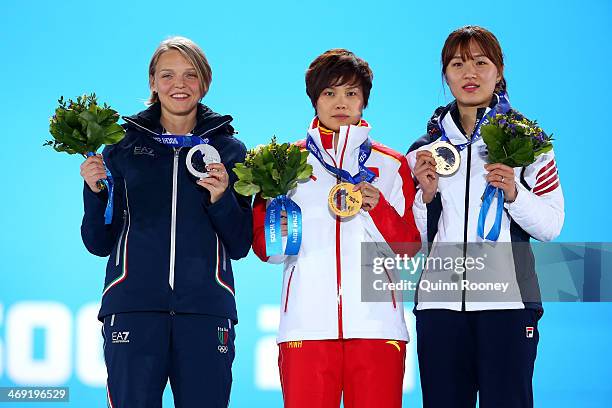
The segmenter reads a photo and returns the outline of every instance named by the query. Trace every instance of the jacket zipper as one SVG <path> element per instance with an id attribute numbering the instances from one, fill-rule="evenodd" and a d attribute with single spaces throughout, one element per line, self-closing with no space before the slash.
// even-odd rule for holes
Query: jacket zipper
<path id="1" fill-rule="evenodd" d="M 475 124 L 470 137 L 470 142 L 467 148 L 467 160 L 466 183 L 466 189 L 464 207 L 464 228 L 463 257 L 465 262 L 467 255 L 468 233 L 469 206 L 470 188 L 471 160 L 472 140 L 475 133 L 478 129 L 478 123 L 486 111 L 478 109 Z M 466 290 L 462 289 L 462 305 L 461 310 L 466 312 Z M 467 270 L 464 270 L 462 277 L 463 281 L 467 280 Z"/>
<path id="2" fill-rule="evenodd" d="M 115 266 L 118 266 L 119 264 L 120 259 L 121 255 L 121 246 L 123 238 L 127 224 L 127 210 L 123 210 L 123 224 L 120 236 L 117 245 L 116 249 L 116 253 Z"/>
<path id="3" fill-rule="evenodd" d="M 175 271 L 175 257 L 176 235 L 176 221 L 178 178 L 178 169 L 180 148 L 173 148 L 174 152 L 173 171 L 173 178 L 172 201 L 171 224 L 170 247 L 170 254 L 169 277 L 169 284 L 172 290 L 174 289 Z"/>
<path id="4" fill-rule="evenodd" d="M 291 270 L 291 271 L 288 283 L 287 288 L 285 299 L 284 312 L 287 312 L 288 303 L 290 291 L 290 287 L 294 270 L 295 269 L 295 265 L 294 265 Z"/>
<path id="5" fill-rule="evenodd" d="M 343 306 L 342 297 L 342 287 L 341 278 L 342 274 L 341 269 L 341 218 L 336 215 L 336 258 L 337 280 L 337 292 L 338 314 L 338 335 L 339 339 L 343 339 L 343 325 L 342 310 Z M 342 168 L 344 155 L 348 141 L 350 129 L 350 125 L 346 132 L 345 140 L 340 159 L 340 168 Z M 338 176 L 336 180 L 337 184 L 341 184 L 341 178 Z M 336 164 L 334 159 L 334 165 Z"/>
<path id="6" fill-rule="evenodd" d="M 466 189 L 464 207 L 464 232 L 463 255 L 464 261 L 467 255 L 467 243 L 469 204 L 470 180 L 471 154 L 471 142 L 467 148 L 467 154 L 468 156 L 467 160 L 466 183 Z M 466 291 L 464 288 L 462 291 L 462 306 L 461 310 L 464 311 L 466 310 L 465 299 L 466 295 Z M 465 281 L 467 278 L 467 274 L 465 270 L 464 270 L 462 278 Z"/>

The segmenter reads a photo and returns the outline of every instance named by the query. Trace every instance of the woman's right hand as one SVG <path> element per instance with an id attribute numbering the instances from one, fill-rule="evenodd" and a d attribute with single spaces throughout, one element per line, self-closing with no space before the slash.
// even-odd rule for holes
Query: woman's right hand
<path id="1" fill-rule="evenodd" d="M 417 159 L 414 170 L 414 174 L 418 181 L 423 194 L 423 200 L 426 204 L 432 201 L 437 191 L 438 185 L 438 175 L 436 171 L 436 162 L 431 152 L 426 150 L 418 151 L 416 157 Z"/>
<path id="2" fill-rule="evenodd" d="M 107 178 L 104 163 L 103 165 L 102 155 L 98 154 L 97 155 L 89 157 L 81 164 L 80 169 L 80 173 L 83 178 L 91 190 L 95 193 L 99 193 L 101 191 L 99 187 L 98 189 L 97 182 L 98 180 Z"/>

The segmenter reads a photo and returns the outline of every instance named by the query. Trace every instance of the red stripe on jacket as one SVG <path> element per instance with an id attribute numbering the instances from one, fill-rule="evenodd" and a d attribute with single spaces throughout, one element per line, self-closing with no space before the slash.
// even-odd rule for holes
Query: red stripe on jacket
<path id="1" fill-rule="evenodd" d="M 554 166 L 555 166 L 555 159 L 553 158 L 552 160 L 541 169 L 538 171 L 536 179 L 537 178 L 539 179 L 542 175 L 544 173 L 549 169 Z"/>
<path id="2" fill-rule="evenodd" d="M 402 191 L 404 199 L 404 213 L 401 217 L 397 211 L 387 200 L 381 192 L 378 204 L 369 213 L 377 228 L 387 242 L 396 253 L 406 254 L 410 256 L 414 255 L 420 249 L 421 239 L 420 234 L 415 222 L 412 207 L 416 191 L 406 157 L 398 153 L 391 149 L 377 143 L 373 143 L 372 148 L 380 152 L 395 158 L 400 161 L 399 174 L 402 180 Z"/>
<path id="3" fill-rule="evenodd" d="M 253 206 L 253 237 L 252 248 L 255 253 L 262 261 L 267 262 L 269 258 L 266 253 L 265 231 L 264 229 L 266 209 L 266 200 L 262 198 L 260 194 L 257 194 Z"/>

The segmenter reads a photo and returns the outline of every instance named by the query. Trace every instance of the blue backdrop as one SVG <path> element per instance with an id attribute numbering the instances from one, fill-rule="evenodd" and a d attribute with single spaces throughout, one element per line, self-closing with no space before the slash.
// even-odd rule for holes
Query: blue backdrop
<path id="1" fill-rule="evenodd" d="M 220 2 L 156 1 L 53 2 L 4 0 L 0 14 L 1 88 L 0 108 L 3 132 L 0 154 L 0 385 L 68 385 L 71 392 L 71 407 L 103 406 L 105 374 L 98 323 L 95 318 L 102 286 L 105 260 L 88 254 L 80 241 L 79 227 L 82 214 L 80 158 L 57 153 L 41 146 L 48 136 L 48 120 L 60 95 L 70 97 L 93 91 L 124 115 L 140 111 L 148 95 L 147 68 L 150 56 L 159 42 L 172 34 L 193 38 L 205 51 L 213 68 L 213 83 L 205 102 L 219 112 L 233 114 L 238 135 L 248 146 L 264 143 L 275 133 L 282 142 L 302 138 L 313 112 L 304 90 L 304 71 L 312 59 L 327 49 L 345 46 L 370 62 L 375 77 L 370 104 L 364 116 L 373 126 L 374 138 L 402 152 L 424 131 L 426 122 L 434 108 L 449 101 L 452 94 L 441 85 L 439 53 L 449 31 L 466 24 L 481 24 L 497 34 L 506 55 L 506 76 L 513 105 L 553 133 L 566 202 L 566 222 L 559 241 L 611 241 L 612 235 L 609 213 L 610 171 L 608 132 L 601 127 L 610 119 L 606 100 L 612 89 L 610 77 L 612 25 L 612 7 L 609 1 L 516 1 L 503 3 L 446 1 L 344 2 L 302 1 L 235 2 L 225 6 Z M 611 304 L 546 304 L 534 381 L 536 407 L 612 407 Z M 234 265 L 239 316 L 232 406 L 282 407 L 276 368 L 274 336 L 278 320 L 281 276 L 279 268 L 262 264 L 253 254 Z M 408 354 L 405 387 L 405 406 L 421 406 L 414 342 Z"/>

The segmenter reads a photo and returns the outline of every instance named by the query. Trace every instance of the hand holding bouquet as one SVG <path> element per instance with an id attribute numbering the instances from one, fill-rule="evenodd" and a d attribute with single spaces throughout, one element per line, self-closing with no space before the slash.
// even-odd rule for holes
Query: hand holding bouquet
<path id="1" fill-rule="evenodd" d="M 288 216 L 288 240 L 285 255 L 297 255 L 301 242 L 301 208 L 287 196 L 291 190 L 297 187 L 299 181 L 307 180 L 311 176 L 313 169 L 307 162 L 309 151 L 301 151 L 299 147 L 288 143 L 278 145 L 274 136 L 270 144 L 258 146 L 248 152 L 244 163 L 237 163 L 233 170 L 239 179 L 234 185 L 235 190 L 240 194 L 248 196 L 258 193 L 265 199 L 271 200 L 266 210 L 265 232 L 266 240 L 266 251 L 268 256 L 282 254 L 282 249 L 280 211 L 286 211 Z"/>

